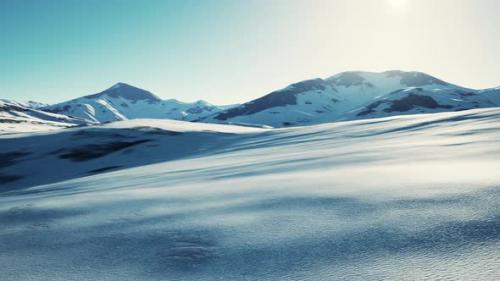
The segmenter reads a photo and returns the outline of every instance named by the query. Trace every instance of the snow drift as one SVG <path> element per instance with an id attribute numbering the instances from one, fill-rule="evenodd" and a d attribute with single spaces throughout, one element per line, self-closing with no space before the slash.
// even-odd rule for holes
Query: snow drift
<path id="1" fill-rule="evenodd" d="M 462 280 L 498 280 L 500 256 L 500 147 L 500 109 L 481 109 L 458 112 L 394 117 L 273 130 L 167 121 L 133 120 L 91 128 L 76 128 L 57 132 L 4 136 L 0 140 L 3 149 L 0 170 L 4 179 L 0 196 L 0 280 L 13 280 L 416 280 L 439 279 Z M 46 175 L 53 183 L 41 185 Z M 110 145 L 109 138 L 122 143 Z M 60 143 L 60 150 L 53 150 L 56 142 Z"/>

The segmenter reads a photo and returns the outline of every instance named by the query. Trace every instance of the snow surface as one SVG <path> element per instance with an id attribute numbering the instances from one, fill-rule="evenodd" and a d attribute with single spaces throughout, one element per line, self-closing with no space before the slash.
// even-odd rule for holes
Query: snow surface
<path id="1" fill-rule="evenodd" d="M 500 280 L 500 244 L 500 108 L 435 114 L 395 117 L 282 129 L 265 129 L 168 121 L 134 120 L 87 128 L 75 128 L 53 132 L 5 136 L 0 137 L 2 151 L 0 207 L 0 280 L 20 280 Z M 113 141 L 131 142 L 146 139 L 151 140 L 92 159 L 84 159 L 94 152 L 107 152 L 100 145 Z M 115 171 L 89 175 L 88 169 L 106 168 L 110 166 L 125 166 Z M 44 178 L 50 178 L 54 183 L 39 185 Z"/>

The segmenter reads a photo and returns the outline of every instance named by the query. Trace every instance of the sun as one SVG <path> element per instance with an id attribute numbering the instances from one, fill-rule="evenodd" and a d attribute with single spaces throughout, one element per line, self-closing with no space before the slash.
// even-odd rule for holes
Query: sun
<path id="1" fill-rule="evenodd" d="M 389 6 L 392 10 L 399 11 L 403 11 L 408 9 L 409 8 L 410 0 L 386 0 Z"/>

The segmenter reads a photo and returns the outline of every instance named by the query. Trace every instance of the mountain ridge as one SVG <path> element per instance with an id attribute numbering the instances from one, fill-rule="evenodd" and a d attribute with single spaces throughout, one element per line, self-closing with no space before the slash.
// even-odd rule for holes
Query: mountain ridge
<path id="1" fill-rule="evenodd" d="M 20 102 L 2 99 L 0 101 L 0 134 L 46 130 L 50 130 L 77 126 L 88 125 L 89 123 L 82 119 L 74 118 L 64 115 L 47 112 L 39 109 L 42 104 L 33 101 L 27 102 Z"/>
<path id="2" fill-rule="evenodd" d="M 42 108 L 44 110 L 55 113 L 78 117 L 92 122 L 103 123 L 132 119 L 147 118 L 168 119 L 190 121 L 204 117 L 217 111 L 223 109 L 202 100 L 191 103 L 183 102 L 173 99 L 162 100 L 151 92 L 122 82 L 118 82 L 109 88 L 98 93 L 84 96 L 67 101 Z"/>
<path id="3" fill-rule="evenodd" d="M 380 117 L 403 114 L 413 114 L 463 110 L 468 109 L 500 106 L 500 91 L 494 88 L 479 90 L 471 89 L 452 84 L 422 72 L 393 70 L 381 72 L 353 71 L 343 72 L 324 79 L 320 78 L 306 80 L 292 84 L 284 88 L 238 106 L 210 116 L 200 121 L 220 123 L 245 123 L 281 127 L 311 125 L 320 123 Z M 393 100 L 395 96 L 400 99 Z"/>
<path id="4" fill-rule="evenodd" d="M 441 112 L 500 106 L 500 87 L 481 89 L 471 89 L 450 83 L 428 74 L 416 71 L 389 70 L 382 72 L 358 71 L 346 71 L 324 78 L 316 78 L 299 81 L 260 97 L 241 104 L 225 106 L 214 105 L 201 99 L 195 102 L 183 102 L 176 99 L 167 99 L 163 100 L 151 92 L 123 82 L 118 82 L 103 91 L 50 105 L 45 105 L 34 102 L 17 104 L 22 106 L 83 121 L 88 124 L 106 123 L 131 119 L 169 119 L 194 122 L 240 124 L 259 127 L 264 126 L 277 127 L 300 126 L 331 122 L 382 117 L 397 115 Z"/>
<path id="5" fill-rule="evenodd" d="M 152 93 L 146 90 L 122 82 L 118 82 L 109 88 L 103 91 L 98 93 L 85 96 L 83 97 L 90 99 L 95 98 L 99 98 L 105 95 L 112 97 L 120 97 L 132 100 L 142 100 L 157 101 L 161 101 L 161 99 Z"/>

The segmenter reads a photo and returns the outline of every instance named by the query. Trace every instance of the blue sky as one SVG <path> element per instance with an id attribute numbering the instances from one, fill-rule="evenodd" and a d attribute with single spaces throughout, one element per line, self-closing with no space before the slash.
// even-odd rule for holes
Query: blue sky
<path id="1" fill-rule="evenodd" d="M 36 1 L 18 0 L 0 0 L 0 97 L 22 100 L 34 100 L 52 103 L 100 91 L 119 81 L 147 89 L 164 98 L 175 98 L 187 101 L 203 99 L 220 104 L 243 102 L 300 80 L 318 77 L 326 77 L 345 70 L 364 70 L 379 71 L 396 69 L 425 71 L 448 81 L 475 88 L 500 86 L 500 16 L 500 1 L 492 0 L 347 0 L 317 1 L 285 0 L 249 1 L 237 0 L 199 1 L 53 0 Z"/>

